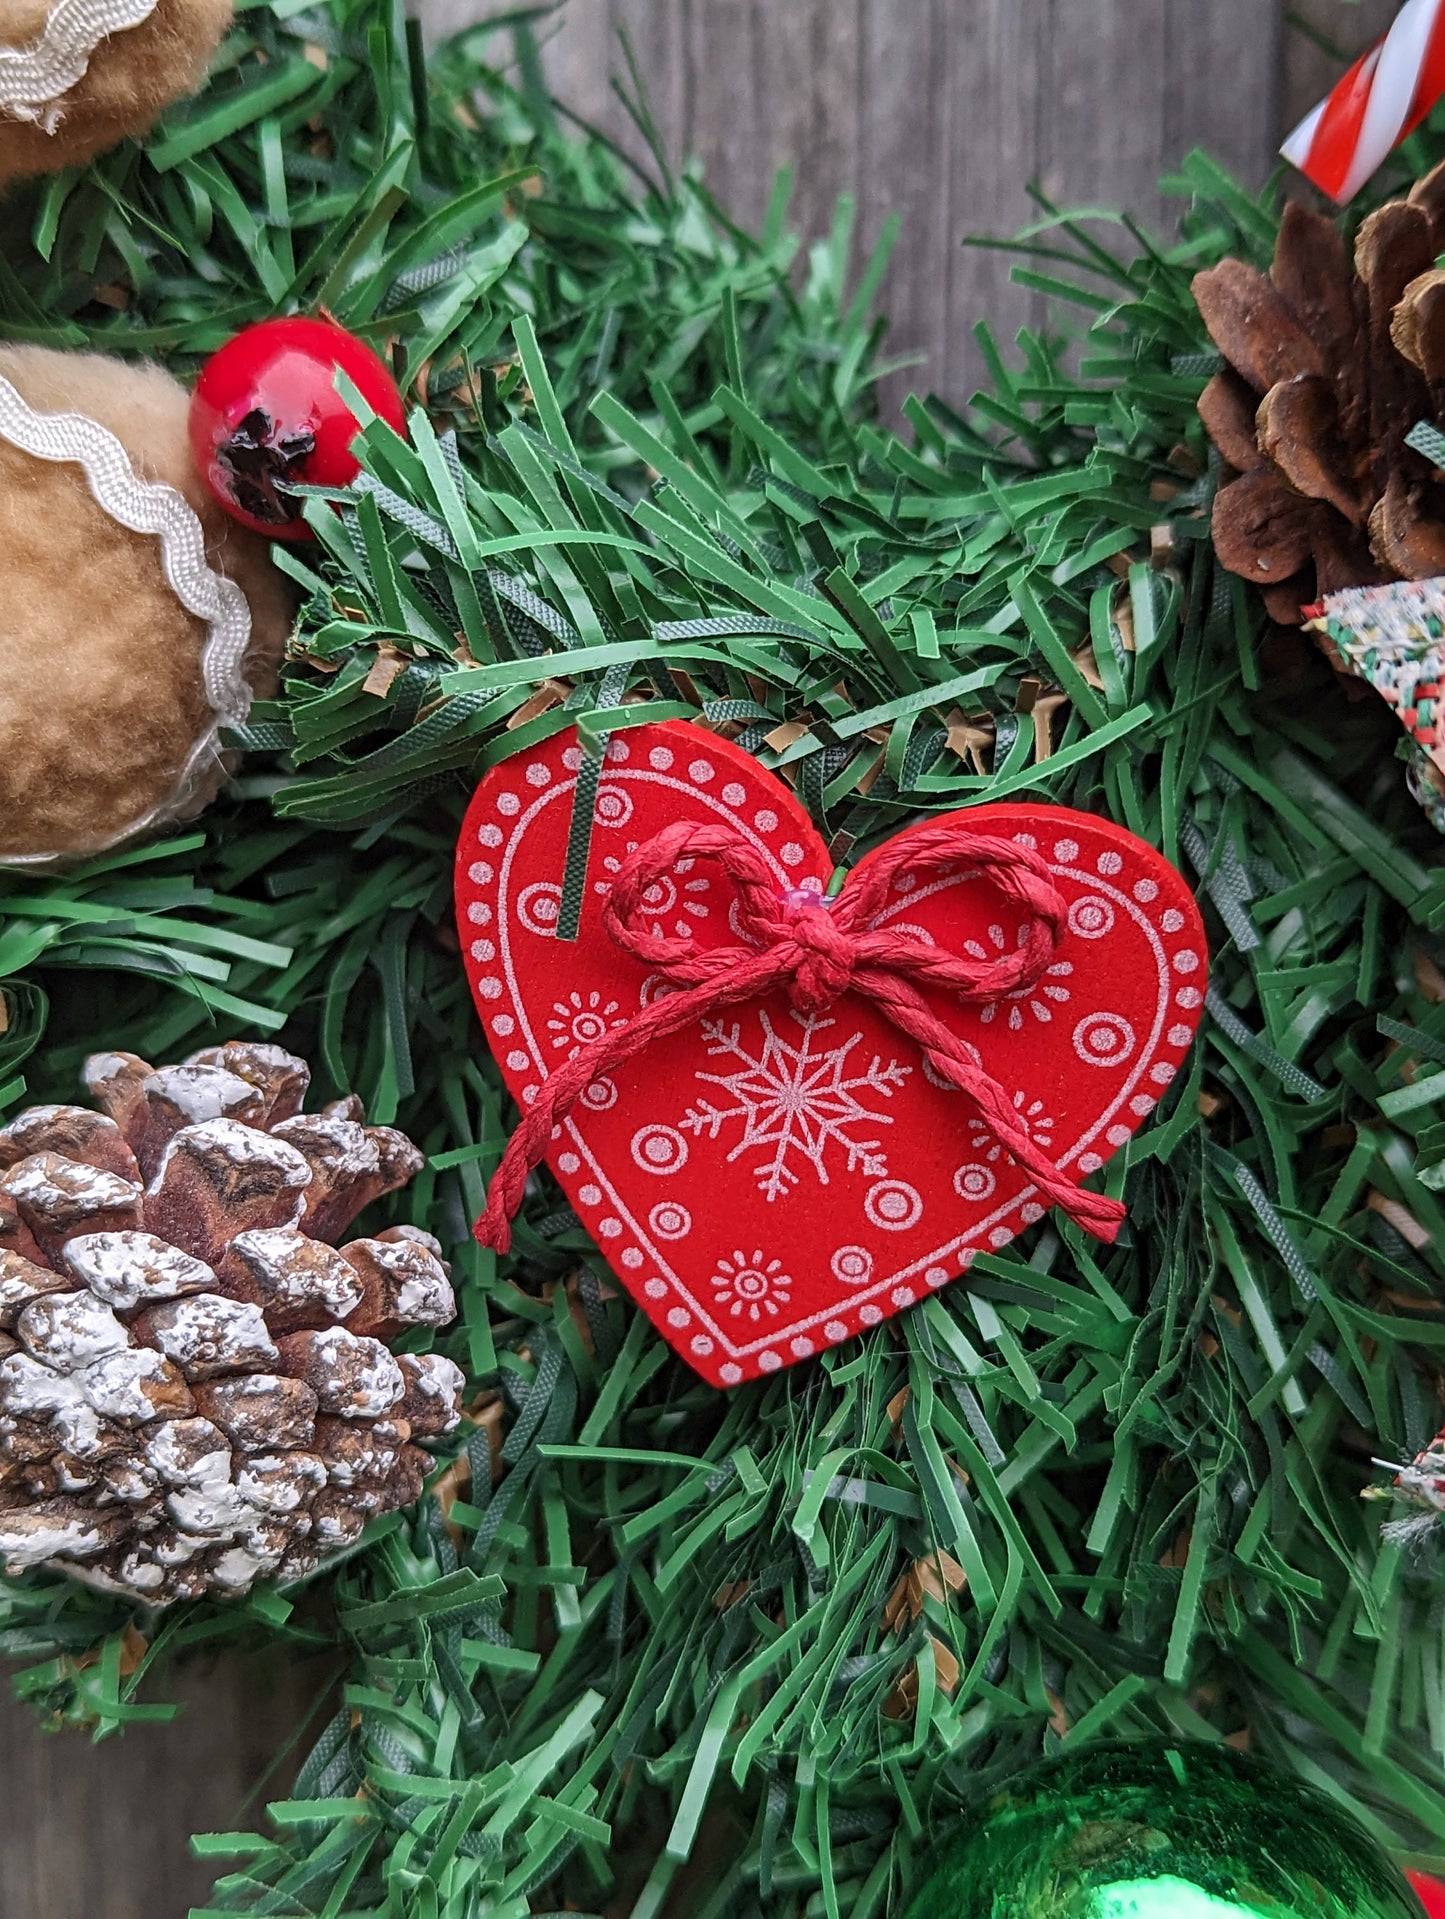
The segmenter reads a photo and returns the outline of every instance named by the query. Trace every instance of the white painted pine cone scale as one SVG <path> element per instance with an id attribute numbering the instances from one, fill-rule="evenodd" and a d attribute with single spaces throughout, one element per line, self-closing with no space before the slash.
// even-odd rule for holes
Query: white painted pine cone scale
<path id="1" fill-rule="evenodd" d="M 260 1578 L 297 1579 L 358 1536 L 369 1518 L 415 1500 L 429 1460 L 415 1442 L 452 1430 L 463 1374 L 441 1355 L 395 1357 L 387 1343 L 408 1325 L 445 1325 L 456 1307 L 438 1244 L 413 1227 L 332 1245 L 370 1201 L 405 1184 L 422 1158 L 393 1128 L 366 1127 L 355 1099 L 305 1115 L 306 1063 L 272 1045 L 235 1042 L 158 1069 L 128 1053 L 93 1055 L 84 1082 L 101 1110 L 60 1104 L 28 1109 L 0 1130 L 0 1557 L 15 1574 L 44 1563 L 155 1606 L 203 1593 L 239 1594 Z"/>

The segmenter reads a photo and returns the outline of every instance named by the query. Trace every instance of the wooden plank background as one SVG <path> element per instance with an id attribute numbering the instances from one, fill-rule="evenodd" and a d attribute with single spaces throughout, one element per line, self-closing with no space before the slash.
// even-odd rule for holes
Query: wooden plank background
<path id="1" fill-rule="evenodd" d="M 1008 256 L 963 245 L 969 235 L 1010 236 L 1038 213 L 1027 189 L 1033 181 L 1055 205 L 1121 207 L 1160 228 L 1174 212 L 1156 182 L 1188 149 L 1201 144 L 1244 179 L 1262 181 L 1282 133 L 1325 91 L 1341 68 L 1317 43 L 1285 25 L 1287 0 L 567 0 L 538 29 L 550 82 L 565 105 L 640 155 L 641 141 L 613 87 L 622 33 L 631 41 L 667 149 L 699 157 L 713 190 L 745 224 L 759 221 L 779 166 L 795 168 L 794 223 L 807 238 L 827 232 L 839 193 L 855 200 L 859 259 L 865 258 L 890 212 L 904 223 L 885 293 L 892 352 L 920 357 L 913 379 L 957 401 L 978 381 L 980 362 L 971 329 L 985 318 L 1006 338 L 1040 317 L 1040 298 L 1010 286 Z M 1352 52 L 1393 16 L 1394 0 L 1300 0 L 1316 33 Z M 441 32 L 504 9 L 472 0 L 423 0 L 424 16 Z"/>
<path id="2" fill-rule="evenodd" d="M 619 66 L 617 31 L 628 32 L 668 147 L 700 156 L 714 190 L 746 221 L 758 217 L 778 164 L 796 167 L 795 221 L 806 237 L 826 231 L 838 193 L 855 196 L 862 249 L 894 209 L 905 222 L 885 295 L 893 349 L 920 356 L 913 382 L 962 400 L 978 372 L 971 326 L 984 317 L 1006 335 L 1033 315 L 1030 299 L 1009 287 L 1004 257 L 962 247 L 966 234 L 1007 235 L 1031 216 L 1030 179 L 1059 203 L 1123 206 L 1158 226 L 1170 217 L 1155 182 L 1191 145 L 1203 144 L 1250 182 L 1262 179 L 1282 131 L 1329 86 L 1339 61 L 1285 21 L 1285 0 L 566 0 L 545 25 L 547 71 L 565 104 L 626 142 L 636 138 L 609 83 Z M 297 1759 L 286 1746 L 327 1685 L 326 1665 L 293 1666 L 265 1654 L 227 1657 L 169 1682 L 165 1696 L 188 1702 L 183 1717 L 92 1746 L 81 1734 L 50 1735 L 0 1691 L 0 1919 L 179 1919 L 206 1896 L 212 1875 L 186 1856 L 190 1832 L 254 1826 L 264 1799 L 284 1795 Z M 1393 0 L 1301 0 L 1298 9 L 1325 38 L 1351 53 L 1393 16 Z M 503 11 L 489 0 L 420 0 L 428 27 L 438 33 Z"/>

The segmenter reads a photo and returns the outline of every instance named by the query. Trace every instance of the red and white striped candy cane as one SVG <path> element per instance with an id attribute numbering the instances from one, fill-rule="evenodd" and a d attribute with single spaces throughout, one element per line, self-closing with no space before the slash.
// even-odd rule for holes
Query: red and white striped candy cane
<path id="1" fill-rule="evenodd" d="M 1341 204 L 1351 199 L 1392 150 L 1422 121 L 1445 92 L 1445 0 L 1407 0 L 1389 31 L 1358 59 L 1328 97 L 1299 124 L 1280 151 L 1317 186 Z"/>

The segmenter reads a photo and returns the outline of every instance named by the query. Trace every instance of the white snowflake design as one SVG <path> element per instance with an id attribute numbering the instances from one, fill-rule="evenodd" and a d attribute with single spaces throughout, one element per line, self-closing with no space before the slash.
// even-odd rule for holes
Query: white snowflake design
<path id="1" fill-rule="evenodd" d="M 626 1024 L 626 1017 L 621 1014 L 618 1001 L 611 999 L 604 1001 L 600 992 L 593 989 L 585 995 L 574 989 L 566 997 L 555 1002 L 547 1023 L 553 1050 L 567 1048 L 567 1058 L 571 1059 L 585 1046 L 595 1044 L 610 1030 Z"/>
<path id="2" fill-rule="evenodd" d="M 1043 1101 L 1036 1098 L 1029 1102 L 1023 1090 L 1014 1093 L 1012 1100 L 1021 1130 L 1031 1142 L 1047 1152 L 1052 1149 L 1056 1119 L 1047 1112 Z M 976 1117 L 969 1122 L 969 1147 L 990 1164 L 997 1163 L 1002 1156 L 1012 1162 L 1014 1156 L 1006 1152 L 982 1118 Z"/>
<path id="3" fill-rule="evenodd" d="M 991 1024 L 1002 1015 L 1011 1031 L 1023 1028 L 1025 1006 L 1039 1023 L 1050 1023 L 1054 1014 L 1047 1002 L 1062 1005 L 1071 998 L 1070 990 L 1058 982 L 1073 974 L 1072 962 L 1062 961 L 1049 966 L 1043 976 L 1028 986 L 984 1004 L 980 1012 L 980 1024 Z M 1007 936 L 1002 925 L 995 923 L 987 928 L 987 944 L 975 938 L 964 942 L 964 950 L 975 959 L 994 960 L 1008 950 Z M 1031 929 L 1027 922 L 1018 929 L 1014 944 L 1015 950 L 1022 949 Z"/>
<path id="4" fill-rule="evenodd" d="M 664 937 L 663 919 L 674 912 L 678 915 L 669 930 L 678 937 L 691 937 L 696 929 L 691 922 L 707 918 L 711 909 L 699 896 L 710 892 L 710 881 L 702 876 L 692 877 L 696 861 L 689 856 L 676 861 L 671 873 L 657 878 L 641 897 L 641 912 L 650 919 L 652 934 Z M 610 877 L 593 882 L 593 893 L 603 899 L 610 894 L 615 877 L 623 863 L 623 857 L 608 855 L 602 861 L 603 870 Z M 636 839 L 626 842 L 626 855 L 630 855 L 638 848 Z"/>
<path id="5" fill-rule="evenodd" d="M 740 1022 L 704 1021 L 701 1028 L 708 1057 L 735 1061 L 735 1071 L 723 1073 L 696 1072 L 695 1078 L 720 1089 L 730 1104 L 700 1094 L 680 1123 L 697 1137 L 719 1138 L 728 1121 L 741 1120 L 743 1134 L 727 1155 L 728 1164 L 756 1149 L 767 1149 L 753 1169 L 760 1190 L 770 1202 L 784 1195 L 801 1178 L 797 1161 L 811 1165 L 821 1185 L 829 1184 L 828 1157 L 831 1148 L 842 1153 L 848 1172 L 860 1171 L 870 1178 L 883 1177 L 889 1171 L 877 1137 L 857 1138 L 857 1127 L 891 1125 L 892 1116 L 871 1110 L 858 1095 L 871 1093 L 886 1101 L 901 1086 L 913 1068 L 876 1054 L 861 1073 L 851 1065 L 850 1056 L 863 1037 L 860 1031 L 835 1046 L 815 1045 L 818 1036 L 837 1024 L 831 1019 L 812 1020 L 790 1015 L 802 1032 L 797 1045 L 778 1035 L 767 1013 L 761 1011 L 762 1045 L 753 1053 L 742 1043 Z"/>
<path id="6" fill-rule="evenodd" d="M 780 1259 L 767 1260 L 762 1249 L 755 1249 L 750 1255 L 736 1248 L 731 1256 L 720 1256 L 710 1282 L 715 1291 L 717 1306 L 735 1318 L 746 1317 L 756 1325 L 764 1316 L 774 1318 L 790 1300 L 792 1279 L 783 1269 Z"/>

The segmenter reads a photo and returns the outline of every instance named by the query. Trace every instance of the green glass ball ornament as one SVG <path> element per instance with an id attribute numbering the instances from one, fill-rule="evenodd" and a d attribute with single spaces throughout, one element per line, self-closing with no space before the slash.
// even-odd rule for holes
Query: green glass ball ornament
<path id="1" fill-rule="evenodd" d="M 1421 1919 L 1419 1905 L 1399 1870 L 1360 1823 L 1328 1797 L 1287 1774 L 1215 1745 L 1096 1745 L 1043 1762 L 997 1791 L 977 1819 L 951 1837 L 904 1913 L 904 1919 Z"/>

